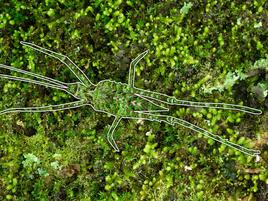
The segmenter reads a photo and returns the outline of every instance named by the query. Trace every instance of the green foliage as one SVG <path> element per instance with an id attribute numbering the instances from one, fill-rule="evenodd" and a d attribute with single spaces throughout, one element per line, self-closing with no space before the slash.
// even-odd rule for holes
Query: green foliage
<path id="1" fill-rule="evenodd" d="M 182 8 L 180 9 L 180 13 L 184 14 L 184 15 L 188 14 L 189 10 L 192 8 L 193 4 L 190 2 L 188 3 L 184 2 L 184 4 Z"/>
<path id="2" fill-rule="evenodd" d="M 22 162 L 24 168 L 31 167 L 35 165 L 37 165 L 41 162 L 40 161 L 34 154 L 30 153 L 26 154 L 24 154 L 24 158 L 26 159 Z"/>
<path id="3" fill-rule="evenodd" d="M 126 83 L 128 78 L 128 70 L 131 59 L 146 49 L 150 50 L 149 54 L 137 67 L 135 86 L 175 96 L 180 99 L 200 101 L 238 103 L 262 109 L 264 113 L 258 117 L 224 110 L 175 107 L 171 110 L 172 115 L 186 120 L 246 147 L 259 149 L 263 152 L 259 161 L 228 148 L 182 127 L 174 127 L 156 122 L 137 121 L 122 121 L 114 136 L 122 152 L 116 154 L 104 139 L 112 119 L 105 114 L 95 113 L 90 107 L 38 114 L 23 113 L 0 116 L 0 200 L 218 200 L 267 200 L 268 179 L 267 116 L 267 85 L 268 49 L 267 0 L 251 1 L 211 0 L 205 1 L 120 1 L 63 1 L 0 1 L 0 62 L 66 82 L 76 82 L 76 78 L 58 61 L 21 46 L 19 41 L 29 41 L 70 57 L 88 76 L 95 84 L 104 78 Z M 65 103 L 73 98 L 61 92 L 15 81 L 8 81 L 0 79 L 0 109 L 15 107 L 36 106 Z M 113 104 L 106 107 L 122 114 L 127 114 L 131 108 L 127 102 L 124 106 Z M 98 104 L 104 104 L 108 97 L 100 97 L 94 94 Z"/>
<path id="4" fill-rule="evenodd" d="M 240 81 L 245 79 L 245 74 L 238 70 L 234 71 L 236 72 L 228 72 L 225 76 L 224 74 L 224 78 L 222 79 L 217 80 L 216 83 L 213 83 L 213 86 L 209 86 L 209 85 L 203 87 L 203 92 L 205 93 L 212 94 L 214 90 L 215 91 L 223 92 L 224 90 L 228 90 L 232 89 L 233 86 Z M 210 79 L 212 78 L 211 76 Z"/>
<path id="5" fill-rule="evenodd" d="M 258 75 L 263 74 L 264 74 L 265 78 L 263 80 L 259 80 L 258 79 L 257 84 L 253 83 L 250 84 L 250 89 L 252 93 L 254 93 L 259 101 L 264 102 L 266 98 L 267 100 L 268 90 L 268 81 L 267 83 L 268 77 L 268 55 L 266 55 L 266 58 L 263 58 L 256 61 L 253 66 L 250 67 L 248 71 L 248 78 L 260 76 Z"/>

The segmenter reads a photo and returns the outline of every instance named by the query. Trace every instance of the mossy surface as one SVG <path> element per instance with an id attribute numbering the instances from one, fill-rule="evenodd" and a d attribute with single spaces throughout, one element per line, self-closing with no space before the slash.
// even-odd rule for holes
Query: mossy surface
<path id="1" fill-rule="evenodd" d="M 0 116 L 0 200 L 218 200 L 268 200 L 268 115 L 267 110 L 268 84 L 268 4 L 266 0 L 235 1 L 231 0 L 153 1 L 128 0 L 102 1 L 76 1 L 59 0 L 31 1 L 0 1 L 0 63 L 12 66 L 66 82 L 73 82 L 77 81 L 68 68 L 56 60 L 21 45 L 19 41 L 26 41 L 68 56 L 81 68 L 93 83 L 106 79 L 127 83 L 129 63 L 140 53 L 149 48 L 149 54 L 137 65 L 135 86 L 141 88 L 166 94 L 181 99 L 196 101 L 221 102 L 240 104 L 261 109 L 264 114 L 257 116 L 225 110 L 172 107 L 171 115 L 184 119 L 240 145 L 261 150 L 261 159 L 256 162 L 254 158 L 243 154 L 204 137 L 186 128 L 177 126 L 173 127 L 163 123 L 131 120 L 122 120 L 115 132 L 115 137 L 121 152 L 115 153 L 106 139 L 106 134 L 113 120 L 112 116 L 102 113 L 96 113 L 90 106 L 62 111 L 42 113 L 15 113 Z M 71 96 L 61 91 L 16 81 L 0 80 L 0 110 L 15 107 L 40 106 L 65 103 L 74 100 Z M 9 73 L 15 76 L 19 74 L 0 69 L 0 73 Z"/>

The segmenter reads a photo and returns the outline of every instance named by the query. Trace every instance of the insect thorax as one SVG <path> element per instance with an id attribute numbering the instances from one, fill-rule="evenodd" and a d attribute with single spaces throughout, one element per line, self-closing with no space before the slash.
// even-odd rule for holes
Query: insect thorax
<path id="1" fill-rule="evenodd" d="M 132 114 L 136 108 L 135 109 L 135 105 L 132 104 L 135 94 L 134 93 L 134 89 L 128 85 L 123 83 L 106 80 L 99 82 L 96 87 L 92 94 L 92 103 L 95 109 L 110 113 L 111 114 L 121 116 L 128 116 Z"/>

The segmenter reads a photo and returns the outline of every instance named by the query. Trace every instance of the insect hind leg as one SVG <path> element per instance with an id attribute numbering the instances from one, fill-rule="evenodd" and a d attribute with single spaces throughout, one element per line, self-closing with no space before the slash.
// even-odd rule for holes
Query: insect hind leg
<path id="1" fill-rule="evenodd" d="M 176 106 L 196 107 L 209 108 L 213 108 L 229 110 L 238 111 L 247 113 L 255 115 L 259 115 L 262 114 L 262 111 L 258 109 L 253 108 L 246 106 L 233 104 L 223 103 L 200 102 L 191 101 L 176 99 L 175 97 L 169 96 L 168 95 L 156 92 L 152 92 L 147 90 L 139 89 L 137 89 L 137 93 L 138 93 L 144 97 L 163 103 Z"/>
<path id="2" fill-rule="evenodd" d="M 231 142 L 221 137 L 195 125 L 185 120 L 170 116 L 166 115 L 160 115 L 148 113 L 145 113 L 139 112 L 137 115 L 138 118 L 147 120 L 152 121 L 164 122 L 173 126 L 178 125 L 188 128 L 204 135 L 205 136 L 221 143 L 245 154 L 252 156 L 257 156 L 261 153 L 260 152 L 259 150 L 250 149 L 237 144 Z"/>

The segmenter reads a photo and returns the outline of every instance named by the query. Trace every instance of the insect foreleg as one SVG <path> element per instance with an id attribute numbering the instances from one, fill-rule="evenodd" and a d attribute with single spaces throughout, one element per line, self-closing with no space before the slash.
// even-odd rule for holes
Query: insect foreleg
<path id="1" fill-rule="evenodd" d="M 40 85 L 51 88 L 63 90 L 63 89 L 67 89 L 68 87 L 64 85 L 55 85 L 48 82 L 44 82 L 31 79 L 27 78 L 20 77 L 8 75 L 2 74 L 0 74 L 0 78 L 2 78 L 12 80 L 21 81 L 35 84 Z"/>
<path id="2" fill-rule="evenodd" d="M 66 56 L 52 51 L 41 47 L 37 45 L 27 42 L 20 41 L 22 42 L 19 42 L 23 45 L 24 45 L 38 51 L 43 53 L 49 56 L 51 56 L 59 60 L 69 68 L 79 81 L 83 84 L 88 86 L 93 85 L 94 85 L 80 68 Z"/>
<path id="3" fill-rule="evenodd" d="M 55 85 L 58 85 L 59 87 L 66 86 L 66 83 L 60 81 L 44 76 L 37 74 L 27 71 L 12 67 L 13 66 L 9 66 L 1 64 L 0 63 L 0 68 L 5 69 L 16 72 L 20 73 L 24 75 L 30 76 L 40 80 L 45 81 L 48 83 Z"/>
<path id="4" fill-rule="evenodd" d="M 0 111 L 0 115 L 7 114 L 7 113 L 24 112 L 48 112 L 64 110 L 69 109 L 81 107 L 86 105 L 88 104 L 84 101 L 74 101 L 76 102 L 71 102 L 63 104 L 55 105 L 44 106 L 38 107 L 33 107 L 15 108 L 11 108 Z"/>
<path id="5" fill-rule="evenodd" d="M 81 99 L 79 92 L 80 88 L 82 87 L 80 82 L 74 83 L 62 83 L 60 84 L 55 82 L 51 82 L 51 80 L 46 80 L 46 77 L 43 76 L 41 80 L 45 80 L 44 81 L 40 81 L 28 78 L 21 77 L 9 75 L 4 74 L 0 74 L 0 78 L 2 78 L 12 80 L 25 82 L 39 85 L 44 86 L 50 88 L 62 90 L 68 93 L 77 99 Z"/>

